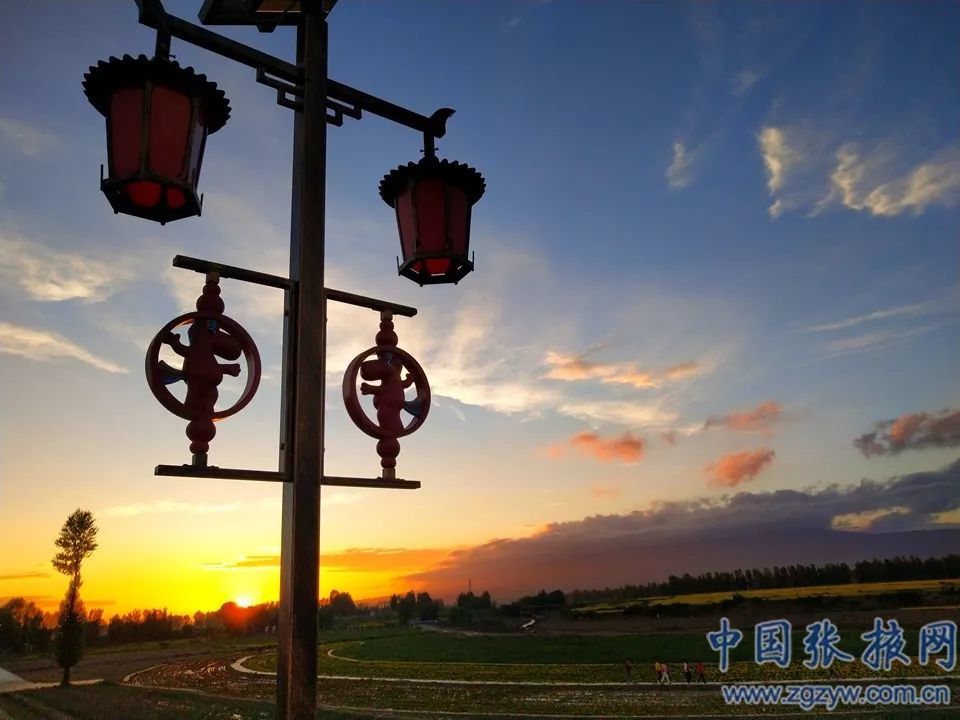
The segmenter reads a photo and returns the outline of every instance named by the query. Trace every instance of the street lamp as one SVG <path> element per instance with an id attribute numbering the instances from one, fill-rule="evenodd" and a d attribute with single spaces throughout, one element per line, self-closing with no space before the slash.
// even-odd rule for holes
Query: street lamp
<path id="1" fill-rule="evenodd" d="M 204 24 L 253 25 L 268 32 L 280 24 L 297 28 L 296 63 L 290 63 L 166 13 L 160 0 L 136 0 L 140 23 L 157 30 L 156 57 L 112 59 L 91 68 L 83 84 L 89 100 L 107 119 L 109 173 L 102 186 L 114 210 L 163 223 L 201 213 L 196 191 L 206 136 L 224 125 L 230 106 L 214 84 L 169 60 L 170 38 L 179 39 L 255 69 L 257 82 L 276 90 L 276 103 L 294 111 L 290 257 L 287 277 L 177 255 L 172 265 L 204 274 L 205 282 L 195 310 L 166 323 L 150 345 L 146 360 L 147 385 L 169 411 L 188 421 L 191 464 L 155 466 L 155 475 L 282 482 L 280 622 L 278 632 L 277 717 L 283 720 L 314 720 L 316 711 L 320 485 L 415 490 L 421 483 L 395 477 L 399 439 L 421 427 L 430 406 L 429 382 L 416 360 L 398 346 L 392 317 L 416 315 L 417 309 L 324 286 L 326 128 L 367 112 L 413 129 L 423 137 L 425 158 L 390 172 L 380 185 L 381 197 L 396 210 L 403 260 L 400 273 L 422 284 L 458 282 L 474 267 L 468 253 L 471 209 L 484 192 L 484 180 L 474 168 L 435 158 L 435 140 L 444 136 L 451 109 L 441 108 L 428 117 L 327 78 L 327 14 L 337 0 L 205 0 L 199 16 Z M 216 422 L 245 407 L 256 391 L 260 374 L 260 354 L 248 333 L 225 313 L 219 283 L 226 278 L 274 288 L 284 293 L 284 322 L 278 471 L 224 468 L 207 463 Z M 333 477 L 323 473 L 326 322 L 328 300 L 378 310 L 381 324 L 373 345 L 349 364 L 342 391 L 349 416 L 364 432 L 376 438 L 382 475 L 374 478 Z M 232 406 L 216 409 L 223 376 L 241 376 L 240 356 L 246 361 L 246 387 Z M 373 395 L 377 421 L 365 416 L 360 395 Z M 182 401 L 167 387 L 182 382 L 187 388 Z M 182 357 L 182 367 L 171 367 L 163 358 Z"/>
<path id="2" fill-rule="evenodd" d="M 398 273 L 421 284 L 456 283 L 473 269 L 473 262 L 469 255 L 471 208 L 483 194 L 485 187 L 484 179 L 475 169 L 457 162 L 436 159 L 429 144 L 427 154 L 419 163 L 400 166 L 385 176 L 380 184 L 380 195 L 385 202 L 395 209 L 403 259 L 398 265 Z"/>
<path id="3" fill-rule="evenodd" d="M 230 114 L 229 103 L 222 91 L 202 75 L 160 56 L 150 59 L 141 54 L 137 59 L 127 55 L 120 59 L 114 57 L 91 68 L 84 78 L 83 87 L 88 100 L 106 119 L 109 176 L 101 179 L 101 188 L 116 213 L 122 213 L 157 221 L 161 223 L 201 214 L 201 203 L 197 190 L 206 137 L 223 127 Z"/>

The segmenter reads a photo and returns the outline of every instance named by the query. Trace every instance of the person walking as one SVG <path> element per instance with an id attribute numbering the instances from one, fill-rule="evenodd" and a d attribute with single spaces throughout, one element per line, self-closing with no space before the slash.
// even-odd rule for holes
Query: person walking
<path id="1" fill-rule="evenodd" d="M 668 665 L 665 663 L 661 663 L 661 680 L 662 684 L 670 684 Z"/>
<path id="2" fill-rule="evenodd" d="M 682 670 L 685 680 L 688 684 L 692 682 L 692 670 L 690 664 L 685 660 L 682 665 Z"/>
<path id="3" fill-rule="evenodd" d="M 696 669 L 698 676 L 697 682 L 706 683 L 705 674 L 705 670 L 704 665 L 702 661 L 698 661 L 696 665 Z"/>

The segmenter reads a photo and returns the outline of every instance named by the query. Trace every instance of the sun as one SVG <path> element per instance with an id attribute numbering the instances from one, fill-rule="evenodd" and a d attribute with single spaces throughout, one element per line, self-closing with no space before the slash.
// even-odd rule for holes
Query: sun
<path id="1" fill-rule="evenodd" d="M 251 596 L 247 595 L 238 595 L 235 599 L 236 605 L 242 608 L 247 608 L 253 605 L 254 601 Z"/>

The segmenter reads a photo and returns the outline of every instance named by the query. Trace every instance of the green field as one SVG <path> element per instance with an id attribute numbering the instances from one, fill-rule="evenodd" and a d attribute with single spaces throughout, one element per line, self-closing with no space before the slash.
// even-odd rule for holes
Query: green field
<path id="1" fill-rule="evenodd" d="M 628 658 L 633 665 L 633 679 L 648 682 L 654 679 L 653 666 L 657 659 L 671 664 L 674 682 L 680 679 L 678 673 L 680 663 L 703 661 L 707 667 L 707 681 L 814 679 L 828 680 L 835 676 L 824 670 L 809 671 L 802 666 L 802 631 L 793 634 L 794 662 L 788 669 L 780 669 L 771 665 L 757 666 L 753 661 L 753 633 L 745 628 L 744 641 L 730 654 L 733 662 L 728 674 L 721 677 L 716 668 L 717 654 L 710 650 L 702 633 L 682 633 L 604 636 L 475 635 L 432 632 L 407 632 L 393 636 L 327 643 L 320 647 L 318 670 L 322 676 L 341 677 L 427 679 L 544 683 L 619 683 L 626 679 L 623 661 Z M 909 666 L 895 665 L 888 677 L 947 676 L 934 666 L 920 666 L 915 661 Z M 848 678 L 877 677 L 875 673 L 860 662 L 837 665 L 839 675 Z M 264 653 L 247 660 L 246 667 L 267 672 L 276 671 L 276 654 Z M 842 634 L 841 648 L 858 656 L 865 646 L 857 631 Z M 916 632 L 907 630 L 908 651 L 916 649 Z"/>

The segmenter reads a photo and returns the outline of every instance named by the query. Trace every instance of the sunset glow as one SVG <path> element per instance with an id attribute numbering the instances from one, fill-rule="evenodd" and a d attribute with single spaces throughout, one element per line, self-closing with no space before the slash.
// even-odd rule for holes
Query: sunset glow
<path id="1" fill-rule="evenodd" d="M 428 115 L 438 107 L 457 107 L 437 152 L 482 168 L 488 189 L 471 214 L 476 270 L 455 286 L 420 287 L 397 275 L 397 222 L 376 189 L 385 171 L 420 157 L 422 137 L 375 118 L 328 128 L 326 279 L 328 286 L 417 307 L 416 317 L 394 317 L 400 347 L 419 359 L 434 397 L 423 429 L 401 440 L 396 476 L 422 483 L 419 490 L 322 487 L 320 597 L 336 590 L 376 601 L 411 589 L 449 600 L 470 587 L 504 602 L 529 593 L 663 580 L 671 574 L 872 556 L 876 552 L 928 555 L 955 552 L 960 531 L 960 385 L 955 348 L 960 347 L 960 148 L 956 3 L 445 2 L 342 2 L 331 15 L 330 75 Z M 112 212 L 97 183 L 106 155 L 103 117 L 89 106 L 79 85 L 88 66 L 112 54 L 151 52 L 155 42 L 128 1 L 78 22 L 57 0 L 35 0 L 6 6 L 0 102 L 0 602 L 20 595 L 53 612 L 68 584 L 51 566 L 56 532 L 74 508 L 90 509 L 97 521 L 99 547 L 84 564 L 82 601 L 106 616 L 154 607 L 182 615 L 279 599 L 282 488 L 278 482 L 157 477 L 155 465 L 191 462 L 185 422 L 156 403 L 144 380 L 144 355 L 151 338 L 171 319 L 194 308 L 205 277 L 170 265 L 178 254 L 285 276 L 289 270 L 291 114 L 247 69 L 184 43 L 175 43 L 176 60 L 217 81 L 232 102 L 231 122 L 205 142 L 202 216 L 158 225 Z M 284 298 L 280 290 L 223 279 L 225 313 L 249 330 L 263 359 L 263 378 L 250 405 L 217 425 L 208 462 L 219 467 L 278 470 Z M 382 472 L 374 439 L 356 430 L 344 409 L 340 384 L 349 360 L 375 343 L 379 313 L 331 303 L 326 324 L 327 356 L 324 473 L 372 479 Z M 292 57 L 293 31 L 227 27 L 224 33 L 283 58 Z M 220 408 L 242 393 L 245 378 L 226 377 L 219 387 Z M 195 19 L 198 0 L 168 0 L 169 13 Z"/>

